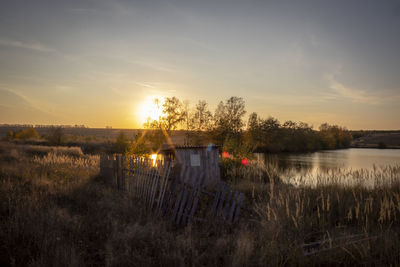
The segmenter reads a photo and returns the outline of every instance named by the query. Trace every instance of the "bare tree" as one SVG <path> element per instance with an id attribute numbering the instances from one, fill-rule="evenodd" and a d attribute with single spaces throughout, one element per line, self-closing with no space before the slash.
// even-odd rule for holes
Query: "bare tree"
<path id="1" fill-rule="evenodd" d="M 208 106 L 207 102 L 203 100 L 199 100 L 198 104 L 196 106 L 193 118 L 194 129 L 198 130 L 199 131 L 204 131 L 209 129 L 212 118 L 212 113 L 208 110 Z"/>

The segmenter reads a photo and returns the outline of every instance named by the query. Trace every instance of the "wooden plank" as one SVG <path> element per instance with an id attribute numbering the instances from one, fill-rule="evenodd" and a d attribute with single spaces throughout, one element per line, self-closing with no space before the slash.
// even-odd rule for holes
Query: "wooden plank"
<path id="1" fill-rule="evenodd" d="M 152 165 L 153 170 L 151 175 L 150 177 L 151 181 L 149 185 L 148 195 L 146 201 L 150 209 L 151 207 L 151 200 L 154 189 L 155 190 L 154 188 L 157 183 L 157 175 L 159 171 L 159 166 L 157 165 L 153 166 Z"/>
<path id="2" fill-rule="evenodd" d="M 225 206 L 223 208 L 222 212 L 221 216 L 222 215 L 224 219 L 227 219 L 229 207 L 231 206 L 230 203 L 232 202 L 233 192 L 232 188 L 230 188 L 228 192 L 228 194 L 225 201 Z"/>
<path id="3" fill-rule="evenodd" d="M 221 213 L 222 208 L 224 204 L 225 195 L 228 189 L 229 189 L 227 185 L 224 185 L 224 189 L 223 189 L 221 194 L 220 197 L 219 204 L 217 209 L 216 216 L 219 216 Z"/>
<path id="4" fill-rule="evenodd" d="M 182 220 L 182 225 L 186 225 L 188 221 L 191 210 L 195 197 L 197 190 L 196 192 L 197 187 L 190 187 L 191 190 L 189 190 L 187 203 L 183 211 Z"/>
<path id="5" fill-rule="evenodd" d="M 146 188 L 146 192 L 145 196 L 144 201 L 146 204 L 147 205 L 149 205 L 150 192 L 152 187 L 153 180 L 156 170 L 157 169 L 152 166 L 152 161 L 150 161 L 150 165 L 148 162 L 147 169 L 148 174 L 147 179 Z"/>
<path id="6" fill-rule="evenodd" d="M 194 215 L 197 209 L 198 204 L 200 196 L 201 196 L 202 186 L 199 186 L 196 191 L 195 194 L 196 194 L 194 198 L 193 203 L 188 219 L 188 223 L 191 223 L 193 221 Z"/>
<path id="7" fill-rule="evenodd" d="M 138 192 L 137 197 L 140 198 L 141 198 L 143 186 L 143 172 L 144 160 L 145 159 L 141 158 L 138 167 Z"/>
<path id="8" fill-rule="evenodd" d="M 244 194 L 242 193 L 241 192 L 238 199 L 238 203 L 237 205 L 235 214 L 234 221 L 235 223 L 238 220 L 240 212 L 241 205 L 244 197 Z"/>
<path id="9" fill-rule="evenodd" d="M 177 179 L 173 179 L 175 180 L 172 180 L 168 190 L 166 190 L 165 195 L 163 201 L 160 202 L 160 205 L 159 214 L 165 214 L 168 212 L 172 212 L 174 201 L 174 197 L 177 193 L 178 187 L 179 186 L 178 183 Z"/>
<path id="10" fill-rule="evenodd" d="M 176 224 L 180 224 L 180 222 L 183 212 L 187 199 L 188 193 L 189 195 L 190 187 L 188 184 L 185 184 L 184 189 L 184 191 L 180 206 L 177 216 L 176 220 Z"/>
<path id="11" fill-rule="evenodd" d="M 184 188 L 184 184 L 183 182 L 179 182 L 177 188 L 177 195 L 174 207 L 172 214 L 172 220 L 174 221 L 176 217 L 178 211 L 179 205 L 181 201 L 183 194 Z"/>
<path id="12" fill-rule="evenodd" d="M 157 164 L 156 166 L 152 166 L 153 170 L 152 174 L 150 179 L 151 179 L 150 185 L 149 187 L 147 201 L 147 206 L 148 204 L 149 208 L 153 207 L 151 206 L 153 193 L 156 188 L 158 180 L 157 178 L 158 178 L 157 176 L 159 172 L 159 168 L 160 168 Z"/>
<path id="13" fill-rule="evenodd" d="M 151 176 L 153 172 L 153 170 L 149 165 L 148 159 L 147 161 L 146 159 L 145 174 L 146 172 L 145 177 L 144 194 L 142 198 L 142 199 L 146 206 L 147 205 L 147 201 L 148 193 L 151 181 Z"/>
<path id="14" fill-rule="evenodd" d="M 162 205 L 166 187 L 169 173 L 170 163 L 171 162 L 164 162 L 162 170 L 163 170 L 162 172 L 160 188 L 157 200 L 157 209 L 160 210 Z"/>
<path id="15" fill-rule="evenodd" d="M 234 211 L 234 210 L 236 206 L 236 202 L 238 201 L 236 201 L 239 194 L 238 190 L 237 192 L 236 190 L 235 193 L 232 199 L 232 203 L 228 218 L 227 217 L 228 222 L 232 222 Z"/>
<path id="16" fill-rule="evenodd" d="M 136 156 L 133 160 L 132 167 L 132 175 L 133 185 L 132 192 L 135 197 L 136 197 L 137 191 L 136 193 L 137 185 L 136 169 L 137 167 L 137 160 Z"/>
<path id="17" fill-rule="evenodd" d="M 158 161 L 157 164 L 157 172 L 155 176 L 155 182 L 152 189 L 150 203 L 150 208 L 152 208 L 154 204 L 156 196 L 156 194 L 158 190 L 159 186 L 161 186 L 161 173 L 163 169 L 163 167 L 161 161 Z"/>
<path id="18" fill-rule="evenodd" d="M 188 197 L 187 203 L 183 211 L 183 215 L 182 224 L 185 225 L 188 221 L 192 206 L 197 190 L 200 185 L 199 184 L 195 186 L 190 185 L 190 189 Z M 193 175 L 199 175 L 197 174 L 199 173 L 195 174 Z"/>
<path id="19" fill-rule="evenodd" d="M 126 156 L 122 156 L 121 162 L 122 180 L 122 190 L 125 191 L 126 191 L 127 180 L 126 177 Z"/>
<path id="20" fill-rule="evenodd" d="M 118 171 L 119 159 L 117 154 L 115 157 L 114 165 L 115 177 L 115 185 L 118 190 L 118 177 L 119 169 Z"/>
<path id="21" fill-rule="evenodd" d="M 123 158 L 120 154 L 119 156 L 119 190 L 123 191 L 123 166 L 122 161 L 123 163 Z"/>
<path id="22" fill-rule="evenodd" d="M 147 178 L 148 174 L 147 163 L 147 159 L 144 159 L 144 163 L 142 167 L 142 190 L 140 198 L 143 200 L 145 196 L 146 192 L 146 185 L 148 181 Z"/>
<path id="23" fill-rule="evenodd" d="M 172 178 L 171 182 L 168 180 L 169 174 L 168 174 L 165 181 L 164 185 L 163 192 L 164 195 L 161 195 L 160 202 L 160 213 L 164 214 L 168 212 L 172 212 L 173 206 L 175 200 L 175 196 L 179 190 L 180 184 L 179 178 L 176 177 Z M 166 170 L 168 170 L 170 174 L 172 162 L 170 162 L 169 161 L 170 167 Z M 167 189 L 169 184 L 169 188 L 170 189 L 166 190 L 166 187 Z"/>
<path id="24" fill-rule="evenodd" d="M 214 214 L 214 213 L 216 210 L 218 203 L 222 188 L 223 188 L 223 183 L 219 183 L 217 192 L 215 194 L 213 203 L 210 214 L 212 217 Z"/>
<path id="25" fill-rule="evenodd" d="M 130 167 L 129 165 L 130 169 L 130 193 L 133 194 L 134 188 L 134 175 L 135 167 L 134 169 L 135 161 L 135 157 L 131 157 L 130 162 Z"/>
<path id="26" fill-rule="evenodd" d="M 192 207 L 190 211 L 190 214 L 187 219 L 188 219 L 188 223 L 191 223 L 194 217 L 195 212 L 196 212 L 199 200 L 200 199 L 204 184 L 206 181 L 206 175 L 208 175 L 204 172 L 203 172 L 199 175 L 201 175 L 199 178 L 200 183 L 198 184 L 197 188 L 195 188 L 193 203 Z"/>
<path id="27" fill-rule="evenodd" d="M 118 155 L 117 154 L 116 159 L 117 165 L 116 163 L 117 169 L 116 169 L 117 171 L 117 189 L 120 190 L 120 175 L 121 177 L 120 172 L 120 155 Z"/>

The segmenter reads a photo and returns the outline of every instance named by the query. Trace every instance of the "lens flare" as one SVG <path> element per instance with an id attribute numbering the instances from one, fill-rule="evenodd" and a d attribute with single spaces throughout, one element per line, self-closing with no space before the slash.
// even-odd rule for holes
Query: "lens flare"
<path id="1" fill-rule="evenodd" d="M 229 158 L 230 156 L 230 155 L 227 151 L 223 151 L 225 152 L 222 152 L 222 157 L 225 158 Z"/>
<path id="2" fill-rule="evenodd" d="M 154 163 L 152 163 L 154 167 L 156 165 L 157 155 L 158 154 L 153 154 L 152 153 L 151 158 L 153 162 Z"/>

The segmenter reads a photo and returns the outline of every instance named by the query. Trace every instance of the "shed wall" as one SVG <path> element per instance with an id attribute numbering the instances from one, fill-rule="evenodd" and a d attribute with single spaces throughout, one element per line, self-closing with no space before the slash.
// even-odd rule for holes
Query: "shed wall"
<path id="1" fill-rule="evenodd" d="M 188 148 L 183 149 L 177 149 L 175 157 L 176 162 L 179 169 L 180 177 L 181 180 L 187 183 L 192 184 L 200 183 L 203 178 L 204 180 L 203 184 L 206 186 L 213 186 L 220 182 L 219 154 L 218 149 L 215 148 L 210 150 L 205 149 L 194 148 L 192 149 Z M 200 158 L 200 162 L 196 161 Z M 195 166 L 199 164 L 201 166 Z"/>

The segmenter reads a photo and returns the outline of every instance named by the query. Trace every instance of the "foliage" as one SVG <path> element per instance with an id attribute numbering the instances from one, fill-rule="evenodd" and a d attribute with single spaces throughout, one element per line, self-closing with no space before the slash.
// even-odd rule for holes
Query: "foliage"
<path id="1" fill-rule="evenodd" d="M 65 141 L 65 136 L 62 127 L 52 127 L 52 128 L 49 135 L 47 136 L 46 137 L 46 138 L 52 146 L 53 145 L 62 145 Z"/>
<path id="2" fill-rule="evenodd" d="M 180 123 L 181 123 L 185 120 L 186 112 L 182 102 L 177 98 L 176 97 L 172 97 L 170 98 L 166 98 L 164 103 L 163 106 L 163 115 L 160 122 L 162 127 L 169 133 L 173 130 L 177 129 Z"/>
<path id="3" fill-rule="evenodd" d="M 204 100 L 199 100 L 199 101 L 196 105 L 194 114 L 193 119 L 194 129 L 198 131 L 206 131 L 210 129 L 212 120 L 212 113 L 209 111 L 207 102 Z"/>
<path id="4" fill-rule="evenodd" d="M 190 109 L 188 101 L 181 102 L 177 97 L 167 98 L 163 106 L 163 113 L 158 120 L 148 121 L 144 125 L 146 129 L 151 129 L 146 138 L 152 145 L 153 149 L 158 150 L 166 140 L 166 134 L 170 135 L 172 131 L 180 127 L 185 129 L 186 141 L 191 144 L 202 144 L 203 134 L 204 132 L 210 141 L 222 147 L 226 151 L 238 157 L 243 157 L 252 152 L 304 152 L 322 149 L 336 149 L 349 147 L 352 140 L 352 134 L 346 129 L 336 125 L 322 124 L 317 132 L 313 127 L 303 122 L 296 122 L 289 120 L 281 124 L 277 119 L 271 116 L 265 119 L 260 117 L 254 112 L 250 114 L 247 125 L 247 129 L 244 128 L 245 124 L 243 119 L 246 112 L 244 98 L 234 96 L 219 103 L 213 115 L 209 110 L 207 102 L 203 100 L 199 101 L 193 110 Z"/>
<path id="5" fill-rule="evenodd" d="M 125 153 L 128 149 L 129 145 L 128 140 L 125 136 L 125 135 L 121 130 L 114 144 L 114 151 L 117 153 Z"/>
<path id="6" fill-rule="evenodd" d="M 28 127 L 30 128 L 22 129 L 16 132 L 10 131 L 8 131 L 6 135 L 6 139 L 10 140 L 11 139 L 19 139 L 23 140 L 34 139 L 38 139 L 39 137 L 38 133 L 37 132 L 33 127 Z"/>
<path id="7" fill-rule="evenodd" d="M 213 126 L 210 132 L 210 134 L 214 142 L 218 144 L 223 144 L 224 140 L 233 136 L 242 135 L 242 129 L 244 125 L 243 121 L 243 117 L 246 113 L 244 100 L 240 97 L 232 97 L 224 102 L 220 102 L 214 114 L 213 121 Z"/>
<path id="8" fill-rule="evenodd" d="M 272 117 L 265 119 L 259 118 L 256 113 L 252 113 L 249 118 L 247 133 L 247 137 L 252 144 L 258 148 L 257 150 L 265 152 L 302 152 L 318 150 L 322 148 L 325 149 L 329 149 L 344 148 L 349 146 L 352 139 L 351 133 L 344 128 L 334 125 L 322 124 L 319 132 L 315 131 L 307 123 L 301 122 L 297 123 L 292 121 L 287 121 L 282 124 L 276 119 Z"/>
<path id="9" fill-rule="evenodd" d="M 142 156 L 150 153 L 146 145 L 146 134 L 144 133 L 139 133 L 135 135 L 133 139 L 130 143 L 128 148 L 127 153 L 131 155 Z"/>
<path id="10" fill-rule="evenodd" d="M 352 140 L 352 136 L 347 130 L 347 129 L 340 127 L 336 125 L 330 125 L 326 123 L 325 123 L 320 126 L 319 131 L 320 129 L 319 133 L 321 137 L 321 144 L 324 149 L 330 149 L 345 148 L 349 146 Z"/>

